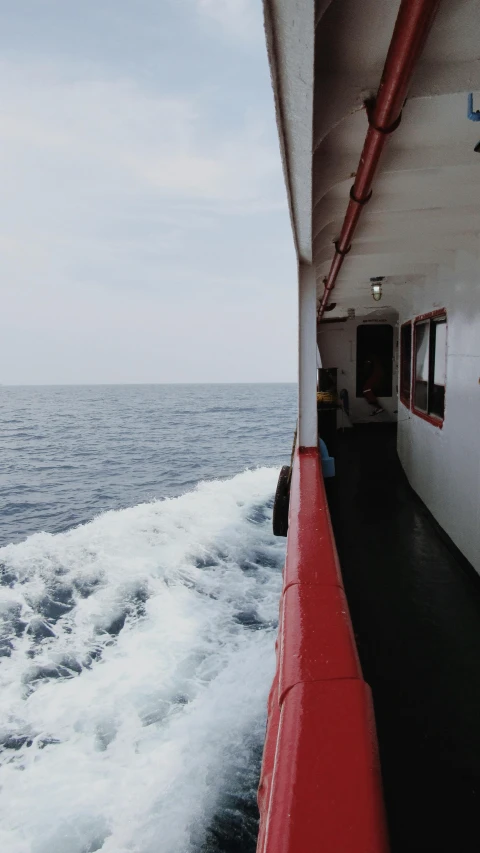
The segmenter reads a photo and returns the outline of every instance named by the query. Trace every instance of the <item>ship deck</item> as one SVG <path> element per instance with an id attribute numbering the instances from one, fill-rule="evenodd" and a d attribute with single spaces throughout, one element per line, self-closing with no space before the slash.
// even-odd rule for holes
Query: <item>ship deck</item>
<path id="1" fill-rule="evenodd" d="M 373 692 L 385 795 L 393 853 L 471 851 L 479 849 L 480 761 L 480 580 L 445 539 L 406 481 L 396 451 L 396 426 L 375 424 L 338 433 L 337 474 L 329 495 L 332 518 L 354 629 L 365 678 Z"/>

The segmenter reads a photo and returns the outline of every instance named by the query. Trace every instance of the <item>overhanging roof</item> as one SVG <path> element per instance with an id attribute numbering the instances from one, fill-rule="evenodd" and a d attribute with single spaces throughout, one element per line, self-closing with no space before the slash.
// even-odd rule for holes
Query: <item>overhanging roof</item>
<path id="1" fill-rule="evenodd" d="M 373 187 L 373 196 L 363 214 L 349 254 L 344 263 L 332 299 L 340 306 L 360 306 L 369 295 L 369 276 L 384 275 L 391 279 L 392 299 L 396 288 L 422 278 L 435 264 L 452 262 L 455 250 L 476 244 L 480 227 L 478 199 L 480 190 L 480 154 L 473 150 L 480 138 L 480 125 L 467 120 L 467 92 L 474 91 L 475 108 L 480 108 L 480 55 L 477 36 L 480 31 L 480 0 L 443 0 L 417 69 L 400 125 L 389 142 Z M 333 254 L 333 241 L 339 233 L 367 127 L 364 104 L 377 90 L 399 6 L 398 0 L 381 4 L 376 0 L 324 0 L 320 3 L 265 0 L 267 38 L 277 107 L 277 116 L 298 259 L 315 263 L 320 294 Z"/>

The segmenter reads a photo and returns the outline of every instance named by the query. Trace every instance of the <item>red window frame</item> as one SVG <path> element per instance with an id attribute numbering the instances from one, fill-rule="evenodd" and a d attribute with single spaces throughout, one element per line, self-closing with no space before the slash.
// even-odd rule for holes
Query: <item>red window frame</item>
<path id="1" fill-rule="evenodd" d="M 400 399 L 404 406 L 410 409 L 411 407 L 413 380 L 413 325 L 412 320 L 409 320 L 400 326 L 400 364 L 399 387 L 399 391 Z M 403 336 L 403 329 L 407 327 L 411 327 L 410 348 L 409 356 L 410 360 L 410 382 L 408 399 L 403 393 L 403 369 L 404 359 Z"/>
<path id="2" fill-rule="evenodd" d="M 415 406 L 417 366 L 417 324 L 439 318 L 445 318 L 445 323 L 447 326 L 447 312 L 445 308 L 441 308 L 415 317 L 412 323 L 412 370 L 411 393 L 411 412 L 436 427 L 442 429 L 445 417 L 445 410 L 443 417 L 430 413 L 422 411 Z M 431 334 L 431 326 L 428 333 Z"/>

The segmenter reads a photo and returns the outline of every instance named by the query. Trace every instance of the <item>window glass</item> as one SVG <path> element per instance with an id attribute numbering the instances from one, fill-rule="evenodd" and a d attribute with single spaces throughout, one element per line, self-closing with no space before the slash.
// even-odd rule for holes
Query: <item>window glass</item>
<path id="1" fill-rule="evenodd" d="M 446 359 L 446 321 L 434 322 L 435 336 L 434 372 L 433 381 L 435 385 L 445 385 Z"/>
<path id="2" fill-rule="evenodd" d="M 415 384 L 413 397 L 415 409 L 443 420 L 445 411 L 445 399 L 447 340 L 447 330 L 446 317 L 437 315 L 428 319 L 420 321 L 414 324 L 415 372 Z"/>
<path id="3" fill-rule="evenodd" d="M 429 393 L 429 413 L 443 419 L 444 415 L 445 388 L 446 372 L 446 323 L 443 319 L 439 321 L 432 321 L 431 328 L 432 339 L 431 370 L 431 375 Z"/>
<path id="4" fill-rule="evenodd" d="M 411 323 L 407 323 L 401 327 L 401 366 L 400 385 L 401 397 L 404 403 L 409 406 L 410 404 L 411 378 L 411 351 L 412 329 Z"/>
<path id="5" fill-rule="evenodd" d="M 430 324 L 428 321 L 416 324 L 415 329 L 415 350 L 416 354 L 415 365 L 415 404 L 418 409 L 427 412 L 428 402 L 429 357 L 429 350 Z"/>

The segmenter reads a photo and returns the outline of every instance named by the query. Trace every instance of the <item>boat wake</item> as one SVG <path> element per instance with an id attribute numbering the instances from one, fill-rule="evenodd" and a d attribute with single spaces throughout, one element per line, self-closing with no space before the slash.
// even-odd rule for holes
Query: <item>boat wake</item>
<path id="1" fill-rule="evenodd" d="M 274 644 L 285 542 L 271 536 L 271 508 L 278 470 L 262 467 L 223 481 L 204 482 L 184 496 L 105 513 L 90 523 L 61 534 L 37 533 L 21 543 L 0 549 L 0 762 L 2 766 L 0 849 L 14 853 L 179 853 L 245 850 L 255 846 L 256 816 L 254 801 L 264 731 L 266 699 L 274 668 Z"/>

